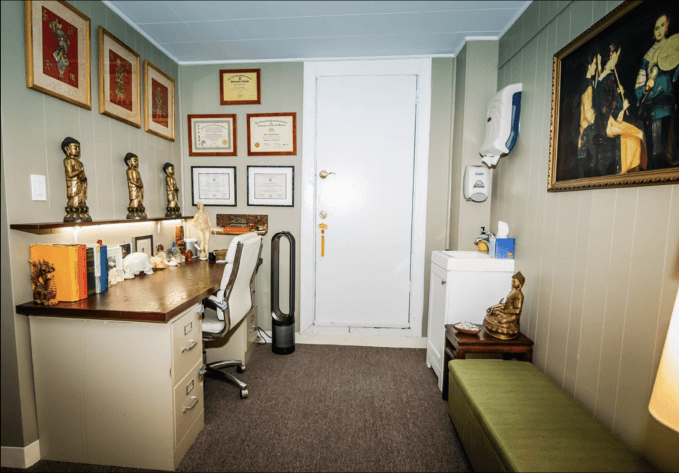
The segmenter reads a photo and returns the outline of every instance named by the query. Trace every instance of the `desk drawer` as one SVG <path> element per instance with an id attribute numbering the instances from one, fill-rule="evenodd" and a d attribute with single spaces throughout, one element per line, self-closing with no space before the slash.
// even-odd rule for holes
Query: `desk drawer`
<path id="1" fill-rule="evenodd" d="M 202 315 L 196 311 L 200 306 L 198 305 L 191 308 L 181 315 L 172 323 L 173 347 L 173 380 L 175 384 L 187 374 L 193 365 L 202 360 Z"/>
<path id="2" fill-rule="evenodd" d="M 202 365 L 202 359 L 196 364 L 195 364 L 181 381 L 176 385 L 174 390 L 175 422 L 175 447 L 179 444 L 197 417 L 204 410 L 203 401 L 203 381 L 198 372 Z"/>

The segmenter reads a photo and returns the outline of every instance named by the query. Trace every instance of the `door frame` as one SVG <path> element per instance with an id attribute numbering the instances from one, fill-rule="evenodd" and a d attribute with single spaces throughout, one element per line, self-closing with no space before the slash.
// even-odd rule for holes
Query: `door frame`
<path id="1" fill-rule="evenodd" d="M 300 332 L 327 333 L 359 333 L 363 335 L 383 335 L 421 337 L 424 302 L 424 282 L 427 197 L 431 100 L 431 58 L 412 59 L 323 61 L 304 61 L 302 165 L 301 198 L 300 273 Z M 417 75 L 417 85 L 415 147 L 413 193 L 411 267 L 410 328 L 360 328 L 314 326 L 315 294 L 315 262 L 316 246 L 315 229 L 317 169 L 316 164 L 316 77 L 345 75 L 348 67 L 353 67 L 362 74 L 391 75 Z"/>

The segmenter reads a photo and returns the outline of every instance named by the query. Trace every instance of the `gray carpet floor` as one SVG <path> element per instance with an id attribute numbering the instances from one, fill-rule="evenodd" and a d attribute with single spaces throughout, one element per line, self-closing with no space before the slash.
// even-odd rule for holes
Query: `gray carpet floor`
<path id="1" fill-rule="evenodd" d="M 244 374 L 236 375 L 249 385 L 250 398 L 241 400 L 235 387 L 214 379 L 205 379 L 205 426 L 179 466 L 179 471 L 472 471 L 447 412 L 447 405 L 441 398 L 435 374 L 425 366 L 425 350 L 297 344 L 295 353 L 285 356 L 273 355 L 269 344 L 257 346 Z M 41 460 L 27 470 L 2 469 L 3 472 L 22 471 L 135 471 L 139 470 Z"/>

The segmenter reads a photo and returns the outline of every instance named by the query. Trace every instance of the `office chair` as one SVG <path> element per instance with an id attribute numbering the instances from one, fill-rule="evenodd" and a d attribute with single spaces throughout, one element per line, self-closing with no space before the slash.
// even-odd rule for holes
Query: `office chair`
<path id="1" fill-rule="evenodd" d="M 204 310 L 203 316 L 202 337 L 204 342 L 221 339 L 227 336 L 230 330 L 256 309 L 255 292 L 255 279 L 258 267 L 261 263 L 262 237 L 253 232 L 237 236 L 232 240 L 226 255 L 226 262 L 219 290 L 210 297 L 203 299 L 202 303 Z M 243 400 L 248 397 L 247 385 L 222 369 L 236 365 L 238 374 L 245 371 L 245 366 L 241 360 L 226 360 L 206 363 L 206 375 L 229 382 L 240 389 L 240 396 Z"/>

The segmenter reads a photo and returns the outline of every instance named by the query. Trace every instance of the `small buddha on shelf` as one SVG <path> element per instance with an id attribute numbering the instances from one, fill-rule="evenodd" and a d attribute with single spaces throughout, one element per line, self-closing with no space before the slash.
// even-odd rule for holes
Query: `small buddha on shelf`
<path id="1" fill-rule="evenodd" d="M 504 339 L 511 339 L 517 337 L 520 331 L 520 327 L 519 322 L 524 299 L 521 289 L 525 283 L 525 279 L 520 271 L 512 276 L 512 288 L 505 302 L 501 300 L 499 304 L 494 305 L 487 309 L 486 315 L 483 324 L 487 333 L 497 338 Z"/>
<path id="2" fill-rule="evenodd" d="M 124 159 L 125 163 L 128 167 L 126 172 L 129 196 L 129 202 L 127 219 L 146 219 L 147 215 L 143 204 L 144 188 L 140 173 L 138 169 L 139 163 L 139 159 L 134 153 L 127 153 Z"/>
<path id="3" fill-rule="evenodd" d="M 178 195 L 179 189 L 177 185 L 176 178 L 174 177 L 175 171 L 174 165 L 172 163 L 166 162 L 163 167 L 163 171 L 167 174 L 165 180 L 166 184 L 167 204 L 165 217 L 180 217 L 181 213 L 178 201 Z"/>
<path id="4" fill-rule="evenodd" d="M 66 215 L 63 220 L 65 222 L 88 222 L 92 221 L 86 201 L 87 197 L 87 178 L 85 174 L 84 167 L 80 159 L 80 142 L 72 137 L 67 137 L 62 142 L 61 146 L 62 150 L 66 156 L 63 161 L 64 166 L 67 191 L 67 205 L 65 209 Z"/>

